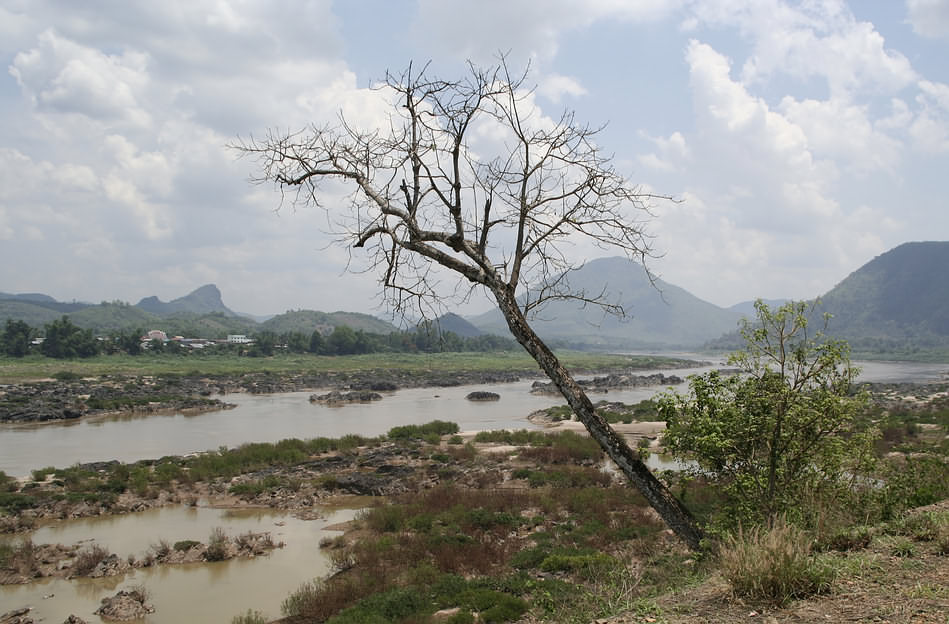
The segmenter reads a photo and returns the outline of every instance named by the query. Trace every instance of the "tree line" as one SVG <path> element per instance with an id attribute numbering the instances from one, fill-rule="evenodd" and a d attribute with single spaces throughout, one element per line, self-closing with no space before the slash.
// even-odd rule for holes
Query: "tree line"
<path id="1" fill-rule="evenodd" d="M 262 331 L 251 335 L 253 342 L 249 344 L 218 344 L 204 352 L 245 355 L 253 357 L 270 356 L 280 352 L 325 355 L 346 355 L 391 352 L 409 353 L 416 352 L 430 353 L 434 352 L 497 351 L 514 349 L 516 345 L 512 340 L 492 335 L 465 337 L 449 331 L 442 330 L 434 323 L 425 321 L 414 329 L 386 334 L 373 333 L 343 325 L 337 326 L 328 335 L 316 330 L 308 334 L 300 331 L 282 332 Z M 37 353 L 53 358 L 65 359 L 90 357 L 100 354 L 117 354 L 140 355 L 146 352 L 185 355 L 193 351 L 179 341 L 143 340 L 144 329 L 123 330 L 102 336 L 95 336 L 91 329 L 83 329 L 73 324 L 66 315 L 38 329 L 20 320 L 7 319 L 0 337 L 0 353 L 10 357 L 23 357 L 32 353 Z M 35 338 L 44 338 L 35 345 Z"/>

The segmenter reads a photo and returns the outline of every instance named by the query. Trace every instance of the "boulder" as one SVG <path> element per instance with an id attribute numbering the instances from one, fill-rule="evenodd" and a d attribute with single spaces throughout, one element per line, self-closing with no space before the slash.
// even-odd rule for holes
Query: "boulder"
<path id="1" fill-rule="evenodd" d="M 496 393 L 487 391 L 476 391 L 469 393 L 465 398 L 470 401 L 497 401 L 500 399 L 500 395 Z"/>
<path id="2" fill-rule="evenodd" d="M 125 621 L 141 619 L 155 611 L 154 607 L 146 602 L 147 596 L 143 589 L 134 589 L 130 590 L 121 590 L 112 597 L 103 598 L 100 607 L 94 613 L 109 621 Z"/>

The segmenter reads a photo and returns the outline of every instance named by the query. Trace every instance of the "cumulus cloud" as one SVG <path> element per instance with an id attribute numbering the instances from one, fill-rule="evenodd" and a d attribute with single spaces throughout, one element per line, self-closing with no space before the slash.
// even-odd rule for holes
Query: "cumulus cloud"
<path id="1" fill-rule="evenodd" d="M 148 80 L 146 54 L 132 51 L 117 55 L 108 55 L 60 36 L 50 28 L 39 35 L 37 48 L 15 55 L 10 72 L 38 110 L 45 112 L 74 113 L 98 120 L 111 121 L 121 120 L 143 126 L 149 125 L 150 117 L 139 102 Z"/>
<path id="2" fill-rule="evenodd" d="M 944 0 L 907 0 L 908 18 L 915 32 L 920 35 L 931 38 L 949 38 L 949 3 Z"/>
<path id="3" fill-rule="evenodd" d="M 824 0 L 791 5 L 781 0 L 710 0 L 692 4 L 694 19 L 699 23 L 721 26 L 737 26 L 753 46 L 753 52 L 743 65 L 741 75 L 744 82 L 766 81 L 776 74 L 785 74 L 800 79 L 821 77 L 825 79 L 832 94 L 840 97 L 859 92 L 894 92 L 912 83 L 917 78 L 910 62 L 901 52 L 887 48 L 883 37 L 871 23 L 858 21 L 842 0 Z"/>
<path id="4" fill-rule="evenodd" d="M 669 172 L 680 170 L 682 166 L 690 157 L 691 151 L 684 136 L 678 131 L 673 133 L 668 137 L 650 137 L 644 134 L 656 147 L 656 151 L 638 156 L 638 160 L 643 166 L 660 171 Z"/>

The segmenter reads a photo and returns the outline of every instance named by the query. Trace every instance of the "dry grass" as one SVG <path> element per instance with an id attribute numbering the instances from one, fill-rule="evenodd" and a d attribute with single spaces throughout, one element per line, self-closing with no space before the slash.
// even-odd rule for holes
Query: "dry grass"
<path id="1" fill-rule="evenodd" d="M 777 604 L 785 604 L 791 600 L 827 591 L 834 577 L 834 570 L 822 562 L 811 552 L 811 539 L 805 532 L 781 519 L 769 529 L 755 528 L 747 532 L 739 530 L 737 534 L 726 539 L 721 548 L 719 559 L 722 575 L 731 585 L 736 596 L 746 599 Z"/>

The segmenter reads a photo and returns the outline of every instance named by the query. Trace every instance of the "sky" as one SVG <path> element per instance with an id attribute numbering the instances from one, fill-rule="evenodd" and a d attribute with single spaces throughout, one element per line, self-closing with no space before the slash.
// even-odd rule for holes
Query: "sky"
<path id="1" fill-rule="evenodd" d="M 0 0 L 0 190 L 0 293 L 41 292 L 65 301 L 135 301 L 153 294 L 166 301 L 215 282 L 231 310 L 268 315 L 296 308 L 383 313 L 377 275 L 347 273 L 347 262 L 360 252 L 333 245 L 325 209 L 280 209 L 280 196 L 272 186 L 250 184 L 255 165 L 228 148 L 237 138 L 331 122 L 340 114 L 369 125 L 386 115 L 374 85 L 389 71 L 426 61 L 440 77 L 461 77 L 468 61 L 487 66 L 503 51 L 515 67 L 530 65 L 537 106 L 548 116 L 572 109 L 580 121 L 607 126 L 597 140 L 631 182 L 681 200 L 657 205 L 647 227 L 657 254 L 650 267 L 662 279 L 722 307 L 759 297 L 804 299 L 822 295 L 866 262 L 903 242 L 949 238 L 949 0 L 502 0 L 277 0 L 129 2 L 125 0 Z M 461 313 L 485 311 L 491 302 L 475 298 Z"/>

